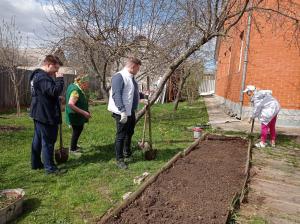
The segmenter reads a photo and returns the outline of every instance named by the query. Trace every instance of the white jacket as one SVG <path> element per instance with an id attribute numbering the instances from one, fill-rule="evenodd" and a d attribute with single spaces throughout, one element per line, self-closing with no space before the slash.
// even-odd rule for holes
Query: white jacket
<path id="1" fill-rule="evenodd" d="M 126 110 L 126 114 L 127 116 L 131 116 L 132 107 L 134 94 L 134 85 L 132 80 L 132 76 L 134 75 L 130 74 L 125 68 L 122 70 L 115 74 L 121 74 L 124 82 L 124 87 L 122 95 L 123 104 L 124 104 Z M 111 88 L 110 93 L 108 107 L 108 109 L 109 111 L 120 115 L 121 113 L 116 106 L 113 98 L 112 97 L 112 90 Z"/>
<path id="2" fill-rule="evenodd" d="M 274 98 L 270 92 L 262 90 L 261 91 L 257 90 L 253 92 L 255 93 L 254 94 L 251 99 L 252 107 L 253 107 L 252 114 L 252 118 L 258 118 L 260 122 L 266 125 L 271 121 L 273 117 L 274 117 L 279 113 L 280 109 L 280 105 L 278 101 Z"/>

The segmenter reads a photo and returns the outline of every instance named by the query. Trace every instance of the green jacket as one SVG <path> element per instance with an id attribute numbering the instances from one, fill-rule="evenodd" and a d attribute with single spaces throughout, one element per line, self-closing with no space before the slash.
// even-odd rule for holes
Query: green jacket
<path id="1" fill-rule="evenodd" d="M 81 109 L 85 111 L 88 111 L 88 101 L 84 93 L 80 87 L 74 83 L 68 86 L 66 93 L 66 123 L 69 125 L 82 125 L 89 121 L 85 117 L 80 114 L 79 114 L 71 109 L 68 103 L 72 92 L 75 91 L 79 94 L 79 97 L 77 103 L 76 101 L 76 106 Z"/>

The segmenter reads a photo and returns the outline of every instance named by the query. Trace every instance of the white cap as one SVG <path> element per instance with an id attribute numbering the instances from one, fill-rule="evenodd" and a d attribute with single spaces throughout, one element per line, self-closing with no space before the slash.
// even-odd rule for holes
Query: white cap
<path id="1" fill-rule="evenodd" d="M 245 93 L 249 91 L 253 91 L 257 88 L 253 85 L 247 85 L 246 89 L 243 91 Z"/>

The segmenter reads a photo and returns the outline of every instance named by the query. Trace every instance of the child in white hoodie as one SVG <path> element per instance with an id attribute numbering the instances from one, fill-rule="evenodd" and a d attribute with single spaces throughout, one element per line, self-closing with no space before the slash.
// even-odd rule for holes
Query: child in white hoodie
<path id="1" fill-rule="evenodd" d="M 280 105 L 278 101 L 272 96 L 272 92 L 264 90 L 257 90 L 255 86 L 249 84 L 243 92 L 250 96 L 251 96 L 251 103 L 253 108 L 251 116 L 248 123 L 251 123 L 253 119 L 257 118 L 261 123 L 261 141 L 254 146 L 259 148 L 263 148 L 267 146 L 266 142 L 267 138 L 268 131 L 270 131 L 270 142 L 272 147 L 275 147 L 276 135 L 276 127 L 275 129 L 276 124 L 277 116 L 280 110 Z"/>

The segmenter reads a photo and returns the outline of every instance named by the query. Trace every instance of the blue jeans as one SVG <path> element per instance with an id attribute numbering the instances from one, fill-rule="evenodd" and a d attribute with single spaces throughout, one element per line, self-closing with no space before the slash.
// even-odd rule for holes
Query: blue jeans
<path id="1" fill-rule="evenodd" d="M 58 125 L 50 125 L 41 123 L 37 121 L 34 121 L 34 135 L 32 145 L 31 157 L 31 161 L 32 169 L 39 169 L 44 168 L 47 173 L 55 172 L 54 171 L 58 169 L 57 168 L 54 162 L 54 149 L 55 143 L 57 139 L 58 129 Z M 41 154 L 42 156 L 42 161 L 41 158 Z"/>

